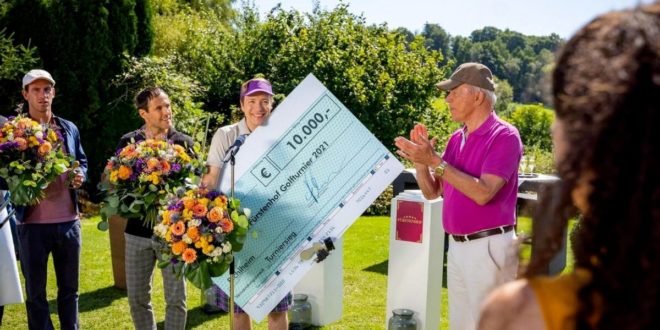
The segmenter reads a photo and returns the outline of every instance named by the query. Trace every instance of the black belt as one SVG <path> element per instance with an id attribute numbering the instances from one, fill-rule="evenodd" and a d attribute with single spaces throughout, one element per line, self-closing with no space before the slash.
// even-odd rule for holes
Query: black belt
<path id="1" fill-rule="evenodd" d="M 453 239 L 458 242 L 462 242 L 474 240 L 494 235 L 501 234 L 511 231 L 514 227 L 512 224 L 503 226 L 474 233 L 465 235 L 458 235 L 452 234 Z"/>

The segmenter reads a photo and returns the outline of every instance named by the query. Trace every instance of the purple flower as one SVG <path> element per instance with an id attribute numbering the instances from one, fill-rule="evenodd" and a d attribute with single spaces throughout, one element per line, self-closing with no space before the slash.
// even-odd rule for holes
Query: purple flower
<path id="1" fill-rule="evenodd" d="M 134 166 L 134 170 L 137 171 L 142 172 L 142 170 L 145 166 L 145 163 L 143 159 L 142 158 L 138 158 Z"/>
<path id="2" fill-rule="evenodd" d="M 58 141 L 64 141 L 64 139 L 60 131 L 61 130 L 55 130 L 56 136 L 57 134 Z"/>
<path id="3" fill-rule="evenodd" d="M 168 206 L 168 210 L 179 210 L 183 208 L 183 201 L 180 200 L 175 203 L 176 204 L 171 204 Z"/>
<path id="4" fill-rule="evenodd" d="M 216 190 L 212 190 L 207 193 L 207 198 L 211 200 L 213 200 L 222 194 L 218 191 Z"/>
<path id="5" fill-rule="evenodd" d="M 17 142 L 9 141 L 1 144 L 0 145 L 0 151 L 7 151 L 11 149 L 16 149 L 18 148 L 18 144 Z"/>
<path id="6" fill-rule="evenodd" d="M 173 163 L 175 164 L 172 164 L 171 169 L 172 172 L 179 172 L 181 169 L 181 165 L 177 163 Z"/>

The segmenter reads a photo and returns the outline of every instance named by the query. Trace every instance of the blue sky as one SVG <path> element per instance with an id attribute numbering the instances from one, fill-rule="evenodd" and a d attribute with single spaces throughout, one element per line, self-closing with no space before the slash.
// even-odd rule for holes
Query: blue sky
<path id="1" fill-rule="evenodd" d="M 565 39 L 597 15 L 611 10 L 631 7 L 639 3 L 651 3 L 653 0 L 541 0 L 403 0 L 345 0 L 351 12 L 364 15 L 368 23 L 387 23 L 390 28 L 405 27 L 412 31 L 420 31 L 426 22 L 439 24 L 452 35 L 469 35 L 473 30 L 488 26 L 494 26 L 501 29 L 509 29 L 531 35 L 546 35 L 555 32 Z M 280 2 L 285 10 L 293 8 L 303 12 L 310 12 L 313 7 L 313 0 L 255 0 L 256 5 L 263 14 Z M 321 8 L 332 9 L 341 1 L 338 0 L 320 0 Z"/>

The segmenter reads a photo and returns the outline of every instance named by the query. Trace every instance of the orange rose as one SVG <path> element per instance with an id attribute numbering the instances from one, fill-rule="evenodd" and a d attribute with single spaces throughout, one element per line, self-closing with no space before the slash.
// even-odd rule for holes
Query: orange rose
<path id="1" fill-rule="evenodd" d="M 170 227 L 172 234 L 179 236 L 183 235 L 185 231 L 185 225 L 182 221 L 178 221 Z"/>
<path id="2" fill-rule="evenodd" d="M 168 161 L 162 160 L 160 164 L 162 169 L 162 172 L 166 174 L 171 170 L 171 166 Z"/>
<path id="3" fill-rule="evenodd" d="M 119 174 L 118 174 L 120 179 L 125 180 L 129 179 L 132 174 L 132 170 L 130 167 L 123 165 L 121 165 L 119 169 Z"/>
<path id="4" fill-rule="evenodd" d="M 16 127 L 23 130 L 28 128 L 32 126 L 32 119 L 28 118 L 22 118 L 17 122 Z"/>
<path id="5" fill-rule="evenodd" d="M 158 168 L 160 164 L 160 161 L 156 158 L 152 157 L 148 159 L 146 164 L 148 169 L 152 171 Z"/>
<path id="6" fill-rule="evenodd" d="M 18 149 L 21 151 L 23 151 L 27 149 L 28 148 L 28 144 L 26 140 L 23 138 L 18 137 L 17 139 L 16 137 L 14 141 L 18 144 Z"/>
<path id="7" fill-rule="evenodd" d="M 208 212 L 207 216 L 208 220 L 213 223 L 216 223 L 222 219 L 224 214 L 224 210 L 222 208 L 218 207 L 214 207 Z"/>
<path id="8" fill-rule="evenodd" d="M 194 216 L 200 218 L 205 216 L 207 212 L 207 207 L 201 204 L 197 204 L 195 205 L 194 205 L 192 210 Z"/>
<path id="9" fill-rule="evenodd" d="M 25 133 L 24 134 L 24 129 L 18 128 L 17 128 L 13 131 L 14 137 L 23 137 Z"/>
<path id="10" fill-rule="evenodd" d="M 200 233 L 198 227 L 189 227 L 187 231 L 187 234 L 190 239 L 194 242 L 197 242 L 200 238 Z"/>
<path id="11" fill-rule="evenodd" d="M 183 252 L 182 257 L 185 263 L 188 264 L 193 263 L 197 258 L 196 252 L 195 250 L 191 248 L 188 248 Z"/>
<path id="12" fill-rule="evenodd" d="M 44 142 L 44 143 L 40 145 L 38 151 L 39 155 L 43 156 L 47 154 L 52 150 L 52 146 L 49 142 L 45 141 Z"/>
<path id="13" fill-rule="evenodd" d="M 193 198 L 189 197 L 185 197 L 181 200 L 183 201 L 184 208 L 188 210 L 192 209 L 196 203 L 196 200 Z"/>
<path id="14" fill-rule="evenodd" d="M 181 255 L 184 251 L 184 250 L 188 248 L 187 244 L 186 243 L 182 241 L 178 241 L 178 242 L 173 243 L 171 247 L 172 252 L 176 255 Z"/>
<path id="15" fill-rule="evenodd" d="M 233 231 L 234 226 L 233 221 L 227 218 L 223 218 L 220 222 L 220 225 L 225 233 L 229 233 L 232 231 Z"/>
<path id="16" fill-rule="evenodd" d="M 120 153 L 120 157 L 124 158 L 124 157 L 128 158 L 132 158 L 135 154 L 136 153 L 134 145 L 129 145 L 122 149 L 122 150 Z"/>

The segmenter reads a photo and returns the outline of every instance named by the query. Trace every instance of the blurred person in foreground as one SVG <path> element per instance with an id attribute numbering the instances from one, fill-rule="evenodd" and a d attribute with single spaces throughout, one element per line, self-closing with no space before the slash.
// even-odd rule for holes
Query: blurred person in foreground
<path id="1" fill-rule="evenodd" d="M 553 214 L 552 230 L 535 235 L 545 249 L 531 260 L 524 279 L 506 284 L 494 292 L 485 303 L 479 329 L 660 329 L 660 197 L 660 100 L 660 2 L 637 9 L 607 13 L 595 19 L 576 33 L 560 52 L 553 76 L 553 93 L 556 117 L 552 132 L 559 174 L 562 180 L 554 190 L 542 198 L 542 212 Z M 575 207 L 583 215 L 574 237 L 575 271 L 552 278 L 538 275 L 558 249 L 568 220 Z"/>

